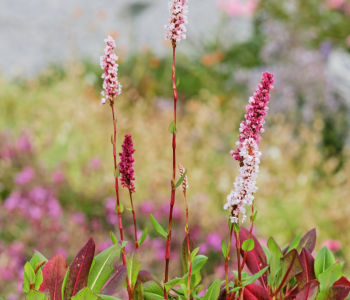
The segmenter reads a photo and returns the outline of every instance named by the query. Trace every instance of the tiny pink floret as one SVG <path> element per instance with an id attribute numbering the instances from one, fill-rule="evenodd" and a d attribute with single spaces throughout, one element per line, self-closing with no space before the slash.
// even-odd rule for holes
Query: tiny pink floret
<path id="1" fill-rule="evenodd" d="M 133 154 L 137 150 L 133 149 L 133 145 L 134 146 L 131 134 L 126 134 L 125 137 L 122 147 L 123 152 L 118 154 L 121 160 L 119 164 L 119 168 L 121 176 L 121 182 L 122 186 L 132 190 L 132 192 L 135 192 L 135 187 L 133 181 L 135 180 L 134 175 L 134 168 L 133 170 L 134 163 L 134 159 Z"/>
<path id="2" fill-rule="evenodd" d="M 114 50 L 116 45 L 114 39 L 110 36 L 105 40 L 106 44 L 105 50 L 105 55 L 100 57 L 100 65 L 104 72 L 101 77 L 104 79 L 103 85 L 103 89 L 104 89 L 101 93 L 103 97 L 101 100 L 101 105 L 105 104 L 108 99 L 112 105 L 116 96 L 121 94 L 121 89 L 122 87 L 118 80 L 117 74 L 118 70 L 118 64 L 116 64 L 116 60 L 119 58 L 115 55 Z"/>
<path id="3" fill-rule="evenodd" d="M 171 40 L 174 45 L 178 44 L 182 39 L 187 39 L 185 34 L 187 30 L 186 29 L 185 24 L 188 24 L 187 18 L 186 14 L 188 13 L 188 8 L 187 4 L 188 0 L 170 0 L 168 3 L 168 8 L 170 16 L 169 17 L 169 25 L 165 25 L 166 32 L 165 39 L 167 40 Z"/>

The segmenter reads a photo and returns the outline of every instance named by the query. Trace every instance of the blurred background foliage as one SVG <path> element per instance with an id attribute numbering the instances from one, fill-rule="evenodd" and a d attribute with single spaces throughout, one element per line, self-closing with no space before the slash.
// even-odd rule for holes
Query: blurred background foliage
<path id="1" fill-rule="evenodd" d="M 177 75 L 180 79 L 179 87 L 177 160 L 188 169 L 190 226 L 193 239 L 210 258 L 205 270 L 204 284 L 210 283 L 213 273 L 222 276 L 223 268 L 220 241 L 228 237 L 227 214 L 222 208 L 239 168 L 228 152 L 235 147 L 240 122 L 243 118 L 248 98 L 253 93 L 263 71 L 274 72 L 276 81 L 261 143 L 262 158 L 255 204 L 258 211 L 256 235 L 263 241 L 273 235 L 280 245 L 289 242 L 297 233 L 317 227 L 318 248 L 325 243 L 333 249 L 340 260 L 350 261 L 350 236 L 348 232 L 350 208 L 348 201 L 350 187 L 349 108 L 349 95 L 343 92 L 350 86 L 350 68 L 340 68 L 335 64 L 337 55 L 350 55 L 350 2 L 338 0 L 283 1 L 275 0 L 261 0 L 258 4 L 253 0 L 249 14 L 254 30 L 249 40 L 228 46 L 218 39 L 202 40 L 194 45 L 197 54 L 190 56 L 180 52 L 177 58 Z M 83 60 L 48 66 L 37 76 L 30 78 L 0 79 L 0 204 L 0 295 L 11 300 L 16 300 L 21 289 L 22 267 L 35 248 L 49 257 L 60 252 L 70 258 L 92 234 L 100 252 L 109 245 L 108 230 L 116 231 L 111 136 L 112 126 L 110 107 L 99 105 L 102 81 L 100 68 L 95 61 Z M 135 146 L 136 193 L 134 197 L 139 229 L 149 228 L 150 234 L 142 250 L 143 267 L 151 268 L 161 278 L 163 270 L 164 242 L 151 229 L 148 214 L 152 212 L 166 227 L 170 193 L 171 163 L 171 136 L 167 129 L 172 120 L 171 59 L 169 47 L 169 56 L 159 57 L 149 49 L 127 55 L 121 54 L 119 74 L 124 93 L 116 99 L 115 107 L 118 123 L 117 145 L 121 145 L 125 134 L 132 133 Z M 175 225 L 173 236 L 172 276 L 180 275 L 179 248 L 184 237 L 184 199 L 179 191 L 176 196 Z M 222 25 L 243 12 L 232 9 L 232 3 L 244 5 L 239 1 L 230 0 L 217 7 L 222 10 Z M 123 214 L 128 239 L 132 240 L 132 216 L 127 210 Z M 129 207 L 127 190 L 121 190 L 121 197 L 125 207 Z"/>

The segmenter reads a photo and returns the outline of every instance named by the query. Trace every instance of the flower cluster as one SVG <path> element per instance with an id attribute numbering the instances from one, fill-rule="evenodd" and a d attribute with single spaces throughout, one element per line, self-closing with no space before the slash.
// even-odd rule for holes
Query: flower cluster
<path id="1" fill-rule="evenodd" d="M 165 25 L 166 32 L 165 39 L 167 40 L 171 40 L 174 46 L 179 43 L 181 39 L 186 39 L 185 31 L 187 31 L 185 25 L 188 23 L 186 14 L 188 11 L 188 7 L 186 4 L 188 0 L 171 0 L 168 4 L 168 9 L 170 14 L 169 21 L 169 25 Z"/>
<path id="2" fill-rule="evenodd" d="M 116 96 L 121 94 L 121 85 L 118 81 L 117 73 L 118 69 L 118 64 L 116 64 L 116 60 L 118 60 L 118 58 L 113 51 L 115 47 L 115 43 L 114 39 L 110 36 L 105 40 L 106 44 L 105 50 L 105 55 L 100 57 L 100 65 L 104 72 L 101 77 L 104 79 L 103 86 L 104 91 L 101 92 L 103 97 L 101 101 L 101 105 L 105 104 L 108 99 L 112 105 L 114 100 Z"/>
<path id="3" fill-rule="evenodd" d="M 264 71 L 261 82 L 259 83 L 255 92 L 253 96 L 249 100 L 250 104 L 246 106 L 246 114 L 245 116 L 246 120 L 241 122 L 240 127 L 239 141 L 237 142 L 238 148 L 236 151 L 231 150 L 231 155 L 237 160 L 241 161 L 244 159 L 240 154 L 244 141 L 251 138 L 255 140 L 255 141 L 258 146 L 261 139 L 259 132 L 264 132 L 263 125 L 265 123 L 264 118 L 267 114 L 268 107 L 267 107 L 270 97 L 270 92 L 273 88 L 273 74 Z"/>
<path id="4" fill-rule="evenodd" d="M 231 221 L 237 223 L 238 221 L 238 215 L 242 213 L 242 223 L 246 220 L 247 216 L 245 214 L 246 211 L 245 208 L 246 205 L 251 206 L 254 199 L 253 195 L 258 189 L 256 186 L 256 179 L 258 175 L 261 152 L 259 151 L 257 143 L 253 138 L 249 138 L 244 141 L 240 150 L 239 155 L 243 158 L 240 169 L 239 174 L 234 183 L 235 191 L 232 190 L 230 194 L 227 197 L 227 202 L 224 207 L 225 210 L 230 209 L 232 216 L 230 217 Z"/>
<path id="5" fill-rule="evenodd" d="M 187 175 L 186 175 L 183 180 L 182 183 L 182 187 L 184 195 L 186 195 L 186 191 L 188 187 L 188 184 Z M 183 175 L 185 171 L 185 168 L 180 164 L 178 164 L 179 172 L 180 176 L 184 176 Z"/>
<path id="6" fill-rule="evenodd" d="M 135 180 L 134 175 L 134 170 L 133 168 L 134 164 L 134 160 L 133 153 L 137 150 L 133 149 L 133 145 L 134 146 L 131 134 L 126 134 L 125 137 L 122 147 L 123 152 L 118 154 L 121 160 L 119 164 L 119 167 L 121 175 L 121 180 L 122 186 L 132 190 L 132 192 L 135 192 L 135 189 L 133 181 Z"/>

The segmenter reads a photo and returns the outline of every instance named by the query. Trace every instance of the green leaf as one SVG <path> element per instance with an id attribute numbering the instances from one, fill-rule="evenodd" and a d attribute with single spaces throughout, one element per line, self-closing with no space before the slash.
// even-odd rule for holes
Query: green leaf
<path id="1" fill-rule="evenodd" d="M 254 249 L 255 245 L 254 240 L 252 239 L 248 239 L 250 240 L 246 240 L 242 243 L 242 247 L 241 247 L 243 251 L 250 251 Z"/>
<path id="2" fill-rule="evenodd" d="M 144 291 L 142 283 L 138 281 L 136 284 L 134 289 L 133 300 L 143 300 L 144 298 Z"/>
<path id="3" fill-rule="evenodd" d="M 242 286 L 245 286 L 255 282 L 258 279 L 264 274 L 269 267 L 270 266 L 266 266 L 265 268 L 261 270 L 257 273 L 250 277 L 249 277 L 242 282 Z"/>
<path id="4" fill-rule="evenodd" d="M 203 300 L 217 300 L 219 296 L 220 292 L 220 279 L 217 279 L 217 280 L 213 282 L 205 294 L 203 298 Z"/>
<path id="5" fill-rule="evenodd" d="M 144 299 L 147 300 L 163 300 L 164 298 L 164 297 L 153 293 L 147 292 L 145 292 L 144 295 Z"/>
<path id="6" fill-rule="evenodd" d="M 119 202 L 120 208 L 121 213 L 123 213 L 124 209 L 124 207 L 121 201 Z"/>
<path id="7" fill-rule="evenodd" d="M 252 221 L 255 222 L 257 215 L 258 211 L 255 211 L 255 212 L 252 217 Z"/>
<path id="8" fill-rule="evenodd" d="M 24 273 L 26 276 L 25 275 L 24 279 L 27 286 L 28 283 L 29 287 L 33 284 L 35 284 L 35 277 L 36 277 L 33 269 L 30 263 L 28 262 L 27 262 L 24 267 Z"/>
<path id="9" fill-rule="evenodd" d="M 69 275 L 70 269 L 68 268 L 66 273 L 62 284 L 61 291 L 62 299 L 64 299 L 64 294 L 66 285 Z"/>
<path id="10" fill-rule="evenodd" d="M 39 263 L 39 259 L 37 254 L 35 253 L 29 262 L 33 270 L 35 270 L 36 265 Z"/>
<path id="11" fill-rule="evenodd" d="M 167 291 L 168 291 L 173 288 L 173 287 L 181 284 L 185 282 L 185 278 L 175 278 L 171 280 L 164 284 L 164 286 L 166 290 Z"/>
<path id="12" fill-rule="evenodd" d="M 342 277 L 342 271 L 339 263 L 337 263 L 332 266 L 333 267 L 328 268 L 325 272 L 321 273 L 318 277 L 318 281 L 320 282 L 320 287 L 321 291 L 330 287 L 338 280 Z"/>
<path id="13" fill-rule="evenodd" d="M 132 212 L 132 209 L 130 208 L 124 208 L 130 212 Z"/>
<path id="14" fill-rule="evenodd" d="M 193 274 L 200 271 L 201 269 L 204 265 L 208 259 L 209 258 L 203 255 L 196 255 L 192 263 L 192 272 Z M 188 273 L 186 273 L 184 277 L 185 278 L 189 277 L 188 276 Z"/>
<path id="15" fill-rule="evenodd" d="M 246 272 L 242 272 L 241 275 L 241 279 L 244 280 L 248 278 L 249 278 L 249 273 Z M 235 270 L 231 272 L 234 274 L 237 279 L 238 277 L 238 271 L 235 271 Z"/>
<path id="16" fill-rule="evenodd" d="M 101 299 L 106 300 L 121 300 L 121 299 L 111 296 L 98 294 L 100 295 L 98 295 Z"/>
<path id="17" fill-rule="evenodd" d="M 38 259 L 38 263 L 45 261 L 48 261 L 48 259 L 38 251 L 36 250 L 34 250 L 34 253 L 37 255 Z"/>
<path id="18" fill-rule="evenodd" d="M 330 250 L 325 246 L 318 252 L 318 253 L 315 258 L 314 267 L 315 275 L 318 280 L 318 276 L 324 272 L 330 267 L 334 264 L 335 264 L 335 260 L 334 256 Z"/>
<path id="19" fill-rule="evenodd" d="M 187 236 L 184 237 L 181 248 L 181 260 L 183 269 L 183 273 L 184 273 L 188 272 L 189 266 L 189 258 L 190 260 L 189 253 L 187 240 Z M 189 236 L 190 251 L 192 251 L 194 246 L 193 242 Z"/>
<path id="20" fill-rule="evenodd" d="M 286 254 L 292 250 L 297 248 L 300 242 L 302 236 L 302 232 L 300 232 L 294 239 L 288 249 L 286 253 Z"/>
<path id="21" fill-rule="evenodd" d="M 167 238 L 167 234 L 163 228 L 157 221 L 153 216 L 154 215 L 150 214 L 150 218 L 154 228 L 155 228 L 156 231 L 164 237 Z"/>
<path id="22" fill-rule="evenodd" d="M 141 262 L 139 256 L 136 251 L 131 251 L 126 257 L 126 261 L 127 273 L 131 286 L 134 287 L 137 280 L 138 274 L 141 266 Z"/>
<path id="23" fill-rule="evenodd" d="M 101 299 L 100 297 L 93 293 L 89 287 L 86 287 L 80 291 L 74 296 L 70 299 L 75 300 L 96 300 Z"/>
<path id="24" fill-rule="evenodd" d="M 281 268 L 281 262 L 280 260 L 283 256 L 281 250 L 278 245 L 272 237 L 270 237 L 267 243 L 267 245 L 271 252 L 270 257 L 270 265 L 271 281 L 272 285 L 274 282 L 275 276 L 277 273 Z"/>
<path id="25" fill-rule="evenodd" d="M 147 228 L 145 228 L 139 239 L 138 244 L 140 246 L 142 245 L 145 240 L 147 236 L 148 231 Z"/>
<path id="26" fill-rule="evenodd" d="M 110 238 L 113 243 L 113 244 L 117 244 L 118 242 L 117 238 L 116 237 L 112 231 L 110 231 Z"/>
<path id="27" fill-rule="evenodd" d="M 185 283 L 181 283 L 183 284 L 180 284 L 181 289 L 182 288 L 184 295 L 186 295 L 187 297 L 188 292 L 187 285 Z"/>
<path id="28" fill-rule="evenodd" d="M 30 290 L 30 292 L 26 295 L 25 299 L 28 300 L 49 300 L 49 296 L 47 294 L 40 292 L 36 290 Z"/>
<path id="29" fill-rule="evenodd" d="M 262 248 L 265 253 L 265 254 L 267 258 L 267 264 L 270 264 L 271 256 L 271 251 L 267 248 L 265 246 L 261 245 Z"/>
<path id="30" fill-rule="evenodd" d="M 169 132 L 173 134 L 173 133 L 176 134 L 177 133 L 175 121 L 173 121 L 170 125 L 168 131 L 169 129 Z"/>
<path id="31" fill-rule="evenodd" d="M 93 267 L 90 272 L 88 279 L 88 285 L 94 293 L 99 293 L 113 271 L 120 257 L 121 251 L 121 247 L 119 244 L 115 244 L 104 251 L 99 257 L 95 258 L 95 263 Z"/>
<path id="32" fill-rule="evenodd" d="M 221 244 L 222 252 L 225 258 L 226 258 L 228 250 L 228 249 L 224 241 L 222 239 Z"/>
<path id="33" fill-rule="evenodd" d="M 240 230 L 240 226 L 236 223 L 233 223 L 233 229 L 237 234 Z"/>
<path id="34" fill-rule="evenodd" d="M 232 289 L 231 288 L 230 292 L 236 292 L 242 289 L 242 287 L 236 287 Z"/>
<path id="35" fill-rule="evenodd" d="M 121 243 L 121 247 L 124 248 L 128 242 L 129 241 L 124 241 Z"/>
<path id="36" fill-rule="evenodd" d="M 178 77 L 176 81 L 176 87 L 178 87 L 180 83 L 180 77 Z"/>
<path id="37" fill-rule="evenodd" d="M 191 262 L 193 262 L 193 260 L 198 252 L 200 248 L 198 247 L 194 249 L 191 253 L 190 258 Z"/>
<path id="38" fill-rule="evenodd" d="M 191 276 L 191 287 L 193 287 L 193 288 L 197 286 L 201 281 L 202 280 L 202 276 L 201 276 L 200 272 L 195 272 L 197 273 L 192 273 Z M 187 285 L 187 282 L 186 283 Z"/>
<path id="39" fill-rule="evenodd" d="M 187 170 L 185 170 L 185 171 L 178 181 L 175 185 L 173 189 L 175 190 L 177 187 L 181 185 L 187 173 Z"/>
<path id="40" fill-rule="evenodd" d="M 43 270 L 39 269 L 36 274 L 35 283 L 35 289 L 38 290 L 39 290 L 40 287 L 43 281 L 43 276 L 42 271 Z"/>

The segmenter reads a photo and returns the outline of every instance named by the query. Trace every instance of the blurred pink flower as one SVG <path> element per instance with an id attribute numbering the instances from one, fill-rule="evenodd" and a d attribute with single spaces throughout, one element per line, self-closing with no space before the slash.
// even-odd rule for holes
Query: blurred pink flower
<path id="1" fill-rule="evenodd" d="M 68 253 L 66 249 L 62 248 L 58 248 L 55 252 L 55 255 L 60 254 L 64 257 L 67 257 L 68 255 Z"/>
<path id="2" fill-rule="evenodd" d="M 41 219 L 43 215 L 43 211 L 41 207 L 35 205 L 31 205 L 33 206 L 30 206 L 29 210 L 29 214 L 32 219 L 37 220 Z"/>
<path id="3" fill-rule="evenodd" d="M 5 201 L 4 204 L 5 209 L 8 209 L 6 210 L 11 211 L 15 209 L 18 205 L 20 201 L 21 197 L 21 193 L 18 191 L 13 191 Z"/>
<path id="4" fill-rule="evenodd" d="M 29 139 L 28 135 L 25 134 L 21 136 L 17 142 L 17 148 L 20 150 L 27 152 L 31 152 L 32 148 L 32 146 Z"/>
<path id="5" fill-rule="evenodd" d="M 146 201 L 141 204 L 140 209 L 141 213 L 145 214 L 146 215 L 147 215 L 153 212 L 154 210 L 154 206 L 152 202 L 150 201 Z"/>
<path id="6" fill-rule="evenodd" d="M 221 241 L 222 239 L 219 234 L 215 233 L 209 233 L 206 238 L 206 242 L 209 246 L 217 251 L 221 251 Z"/>
<path id="7" fill-rule="evenodd" d="M 335 9 L 337 9 L 341 7 L 345 2 L 345 0 L 328 0 L 327 3 L 328 7 Z"/>
<path id="8" fill-rule="evenodd" d="M 199 254 L 206 255 L 208 252 L 209 251 L 208 246 L 206 243 L 202 243 L 198 245 L 199 249 Z"/>
<path id="9" fill-rule="evenodd" d="M 72 222 L 76 223 L 77 224 L 85 224 L 85 215 L 83 213 L 79 212 L 72 214 L 71 217 Z"/>
<path id="10" fill-rule="evenodd" d="M 96 170 L 100 168 L 101 164 L 101 162 L 99 158 L 97 157 L 95 157 L 90 160 L 90 165 L 91 169 L 92 169 Z"/>
<path id="11" fill-rule="evenodd" d="M 44 204 L 44 203 L 46 199 L 47 194 L 47 190 L 44 188 L 40 186 L 38 186 L 29 191 L 29 197 L 36 203 L 40 205 Z"/>
<path id="12" fill-rule="evenodd" d="M 13 293 L 12 293 L 8 295 L 6 299 L 7 300 L 18 300 L 18 298 L 19 296 Z"/>
<path id="13" fill-rule="evenodd" d="M 23 185 L 31 181 L 34 177 L 34 169 L 30 167 L 25 167 L 22 172 L 17 174 L 14 180 L 15 183 L 19 185 Z"/>
<path id="14" fill-rule="evenodd" d="M 341 249 L 342 247 L 342 245 L 340 241 L 339 240 L 335 240 L 330 239 L 323 241 L 322 247 L 326 246 L 327 247 L 332 251 L 335 252 Z"/>
<path id="15" fill-rule="evenodd" d="M 105 250 L 109 247 L 113 245 L 113 244 L 110 240 L 106 240 L 106 241 L 97 242 L 97 251 L 95 252 L 99 253 L 103 252 Z"/>
<path id="16" fill-rule="evenodd" d="M 346 44 L 350 49 L 350 34 L 346 39 Z"/>
<path id="17" fill-rule="evenodd" d="M 1 278 L 6 281 L 9 281 L 13 279 L 14 275 L 12 268 L 8 267 L 6 267 L 1 269 L 0 270 Z"/>
<path id="18" fill-rule="evenodd" d="M 64 179 L 64 173 L 60 171 L 55 171 L 52 177 L 52 181 L 57 184 L 62 182 Z"/>
<path id="19" fill-rule="evenodd" d="M 53 197 L 50 197 L 47 203 L 48 214 L 52 217 L 57 219 L 58 218 L 61 216 L 62 212 L 61 206 L 60 205 L 57 199 Z"/>
<path id="20" fill-rule="evenodd" d="M 248 17 L 252 16 L 257 6 L 257 1 L 255 0 L 218 0 L 217 3 L 218 7 L 223 10 L 230 16 L 239 16 Z"/>

